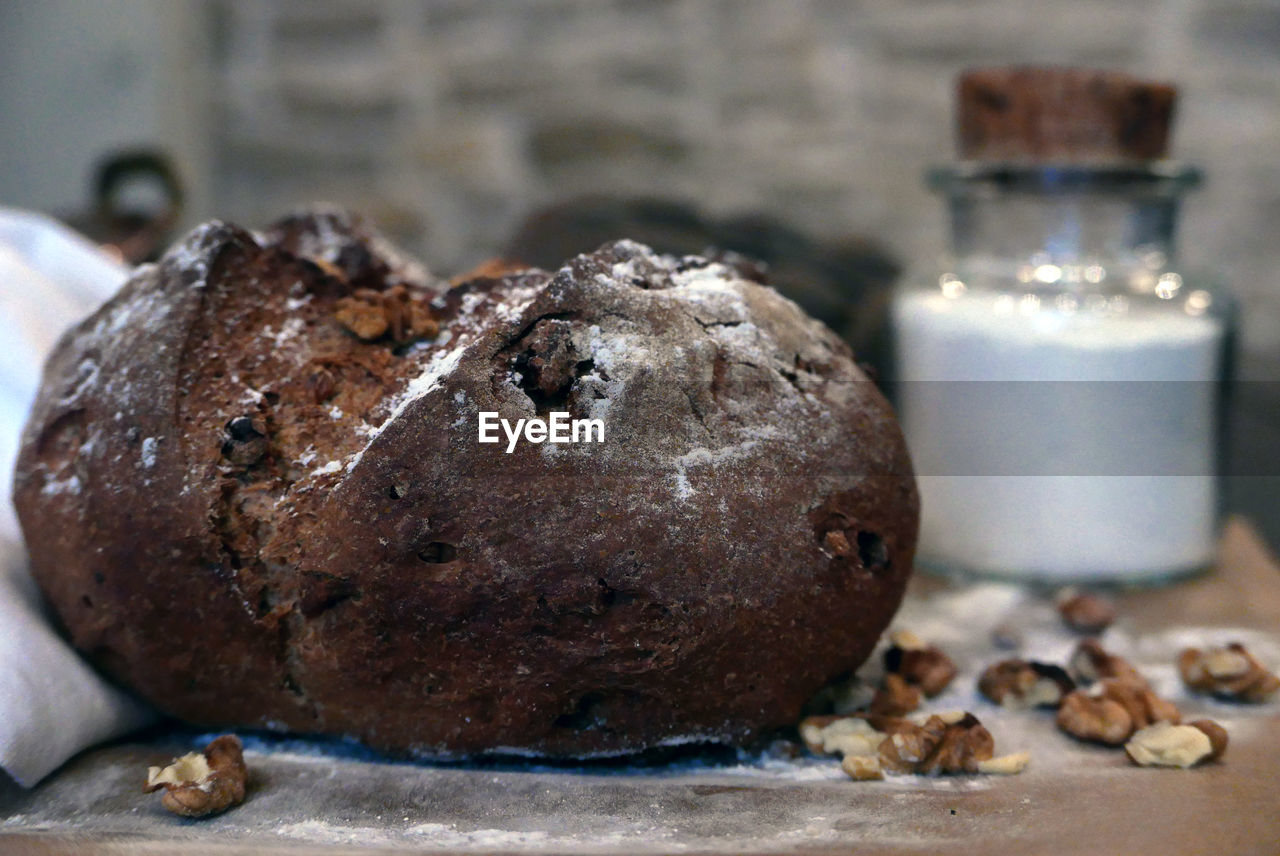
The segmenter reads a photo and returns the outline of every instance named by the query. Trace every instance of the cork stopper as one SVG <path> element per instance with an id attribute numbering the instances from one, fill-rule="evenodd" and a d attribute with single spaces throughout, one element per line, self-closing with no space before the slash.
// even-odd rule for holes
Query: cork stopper
<path id="1" fill-rule="evenodd" d="M 1139 79 L 1120 72 L 1072 68 L 1010 67 L 973 69 L 961 73 L 957 82 L 959 156 L 963 159 L 1022 162 L 1125 162 L 1154 160 L 1166 157 L 1177 92 L 1173 85 Z"/>

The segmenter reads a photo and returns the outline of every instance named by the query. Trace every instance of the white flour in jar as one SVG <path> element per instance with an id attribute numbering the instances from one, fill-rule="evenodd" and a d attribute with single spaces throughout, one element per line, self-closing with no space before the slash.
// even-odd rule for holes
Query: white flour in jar
<path id="1" fill-rule="evenodd" d="M 921 559 L 941 567 L 1002 576 L 1058 580 L 1147 578 L 1202 567 L 1212 556 L 1216 532 L 1215 410 L 1224 326 L 1218 317 L 1174 312 L 1172 306 L 1116 302 L 1071 312 L 978 290 L 953 300 L 935 291 L 901 293 L 893 307 L 899 362 L 899 408 L 919 478 L 922 501 Z"/>

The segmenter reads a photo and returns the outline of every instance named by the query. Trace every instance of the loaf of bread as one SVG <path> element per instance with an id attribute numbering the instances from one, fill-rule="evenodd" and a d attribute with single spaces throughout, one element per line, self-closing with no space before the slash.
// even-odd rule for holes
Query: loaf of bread
<path id="1" fill-rule="evenodd" d="M 600 756 L 701 741 L 740 744 L 794 719 L 810 694 L 864 661 L 899 603 L 912 563 L 919 505 L 905 445 L 891 409 L 837 337 L 780 296 L 721 263 L 661 256 L 626 240 L 575 258 L 554 274 L 533 269 L 446 285 L 401 256 L 358 220 L 338 212 L 313 210 L 256 234 L 217 221 L 199 228 L 62 339 L 51 358 L 23 440 L 14 495 L 36 578 L 73 642 L 99 667 L 168 713 L 196 724 L 352 736 L 380 749 L 448 758 L 502 752 L 567 757 Z M 603 443 L 478 443 L 481 412 L 514 422 L 562 412 L 603 425 Z"/>

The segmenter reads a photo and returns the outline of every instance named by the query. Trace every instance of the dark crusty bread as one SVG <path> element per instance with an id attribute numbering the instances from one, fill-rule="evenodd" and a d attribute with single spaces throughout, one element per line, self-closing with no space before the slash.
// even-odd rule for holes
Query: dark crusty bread
<path id="1" fill-rule="evenodd" d="M 996 161 L 1142 161 L 1166 157 L 1177 93 L 1172 85 L 1139 79 L 1121 72 L 1065 67 L 1018 66 L 967 70 L 957 80 L 957 103 L 958 147 L 962 158 Z"/>
<path id="2" fill-rule="evenodd" d="M 533 270 L 446 287 L 398 256 L 359 222 L 336 212 L 298 215 L 259 235 L 216 222 L 197 230 L 59 342 L 25 433 L 14 493 L 36 577 L 72 639 L 95 663 L 164 710 L 193 723 L 349 735 L 380 748 L 446 757 L 500 751 L 584 758 L 697 741 L 740 743 L 795 719 L 807 696 L 863 662 L 898 605 L 911 566 L 917 526 L 917 497 L 904 442 L 889 406 L 855 366 L 846 345 L 790 302 L 715 262 L 657 256 L 638 244 L 619 242 L 573 260 L 555 274 Z M 493 446 L 476 443 L 478 410 L 516 419 L 559 409 L 606 422 L 603 444 Z"/>

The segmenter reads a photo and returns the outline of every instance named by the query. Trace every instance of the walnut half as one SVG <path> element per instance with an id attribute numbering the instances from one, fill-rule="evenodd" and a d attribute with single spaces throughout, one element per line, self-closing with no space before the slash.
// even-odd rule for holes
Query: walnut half
<path id="1" fill-rule="evenodd" d="M 1157 722 L 1179 723 L 1180 713 L 1174 704 L 1159 697 L 1146 686 L 1121 679 L 1106 679 L 1087 689 L 1077 689 L 1063 699 L 1057 714 L 1057 724 L 1064 731 L 1079 739 L 1111 745 L 1120 745 L 1130 738 L 1134 732 Z"/>
<path id="2" fill-rule="evenodd" d="M 1078 739 L 1110 745 L 1119 745 L 1129 738 L 1135 730 L 1131 715 L 1123 705 L 1109 698 L 1093 696 L 1082 690 L 1076 690 L 1066 696 L 1059 706 L 1056 719 L 1059 728 Z"/>
<path id="3" fill-rule="evenodd" d="M 978 681 L 979 691 L 988 699 L 1007 708 L 1058 707 L 1062 699 L 1076 687 L 1074 683 L 1064 669 L 1056 665 L 1017 659 L 1010 659 L 995 663 L 985 669 Z"/>
<path id="4" fill-rule="evenodd" d="M 173 760 L 167 767 L 150 767 L 144 792 L 149 793 L 163 788 L 162 805 L 169 811 L 184 817 L 197 818 L 219 813 L 244 801 L 247 776 L 241 740 L 233 735 L 222 735 L 209 743 L 203 753 L 193 752 Z"/>
<path id="5" fill-rule="evenodd" d="M 1072 589 L 1066 589 L 1057 596 L 1056 603 L 1060 615 L 1066 625 L 1077 632 L 1093 635 L 1099 634 L 1112 624 L 1116 617 L 1115 610 L 1111 603 L 1097 595 Z"/>
<path id="6" fill-rule="evenodd" d="M 1232 643 L 1225 647 L 1203 649 L 1189 648 L 1182 651 L 1177 660 L 1178 669 L 1185 684 L 1192 690 L 1209 693 L 1224 700 L 1249 702 L 1265 702 L 1280 689 L 1280 678 L 1268 670 L 1240 643 Z"/>

